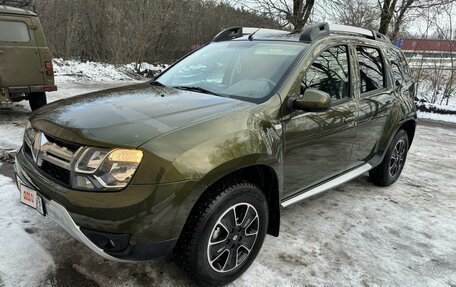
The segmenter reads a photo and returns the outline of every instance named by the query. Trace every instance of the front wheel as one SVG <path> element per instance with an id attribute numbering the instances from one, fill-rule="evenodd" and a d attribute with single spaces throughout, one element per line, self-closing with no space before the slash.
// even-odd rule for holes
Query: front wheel
<path id="1" fill-rule="evenodd" d="M 37 92 L 35 93 L 31 93 L 29 97 L 29 104 L 32 111 L 33 111 L 47 104 L 46 92 Z"/>
<path id="2" fill-rule="evenodd" d="M 210 191 L 208 196 L 197 205 L 188 220 L 175 251 L 176 258 L 186 274 L 202 286 L 220 286 L 233 281 L 245 272 L 259 253 L 265 237 L 268 223 L 268 207 L 266 199 L 262 191 L 256 186 L 247 182 L 233 183 L 216 188 Z"/>
<path id="3" fill-rule="evenodd" d="M 373 183 L 380 186 L 388 186 L 394 183 L 399 177 L 401 173 L 405 163 L 409 146 L 409 141 L 407 133 L 401 129 L 397 133 L 391 143 L 381 164 L 370 171 L 369 175 Z"/>

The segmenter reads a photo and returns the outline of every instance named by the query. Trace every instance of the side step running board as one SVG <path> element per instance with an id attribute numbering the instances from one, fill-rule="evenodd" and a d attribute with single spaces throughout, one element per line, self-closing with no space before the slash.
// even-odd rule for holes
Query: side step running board
<path id="1" fill-rule="evenodd" d="M 368 171 L 372 169 L 372 166 L 368 163 L 367 163 L 360 166 L 329 181 L 308 190 L 296 196 L 286 200 L 281 203 L 282 207 L 286 207 L 318 194 L 333 188 L 353 179 Z"/>

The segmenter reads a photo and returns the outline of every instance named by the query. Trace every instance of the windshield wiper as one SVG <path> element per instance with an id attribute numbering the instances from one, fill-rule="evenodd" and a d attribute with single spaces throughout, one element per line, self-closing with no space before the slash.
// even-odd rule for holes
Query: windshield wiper
<path id="1" fill-rule="evenodd" d="M 211 91 L 200 87 L 192 86 L 174 86 L 173 88 L 184 90 L 186 90 L 198 92 L 208 94 L 219 96 L 222 96 L 219 94 L 215 93 Z"/>

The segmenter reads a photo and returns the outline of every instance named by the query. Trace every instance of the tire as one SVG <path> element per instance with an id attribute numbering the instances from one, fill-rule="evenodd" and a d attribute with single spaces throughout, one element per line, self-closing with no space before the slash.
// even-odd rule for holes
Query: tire
<path id="1" fill-rule="evenodd" d="M 268 222 L 268 208 L 267 201 L 262 191 L 253 184 L 241 181 L 215 187 L 208 191 L 206 196 L 200 200 L 193 210 L 179 239 L 174 252 L 176 262 L 191 279 L 201 286 L 218 286 L 227 284 L 235 280 L 247 270 L 258 254 L 262 246 L 266 233 Z"/>
<path id="2" fill-rule="evenodd" d="M 32 111 L 33 111 L 47 104 L 46 92 L 38 92 L 36 93 L 31 93 L 29 97 L 29 104 Z"/>
<path id="3" fill-rule="evenodd" d="M 388 186 L 394 183 L 399 177 L 403 169 L 407 157 L 407 153 L 409 148 L 409 141 L 407 133 L 401 129 L 397 133 L 393 139 L 381 164 L 371 170 L 369 174 L 370 178 L 375 185 L 382 186 Z"/>

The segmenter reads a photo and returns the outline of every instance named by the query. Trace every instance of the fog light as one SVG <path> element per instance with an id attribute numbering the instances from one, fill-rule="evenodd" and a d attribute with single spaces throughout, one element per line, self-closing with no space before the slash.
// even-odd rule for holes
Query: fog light
<path id="1" fill-rule="evenodd" d="M 121 252 L 127 248 L 130 240 L 130 234 L 125 234 L 109 233 L 96 231 L 83 228 L 80 229 L 88 239 L 94 243 L 98 247 L 102 249 L 107 252 Z"/>

